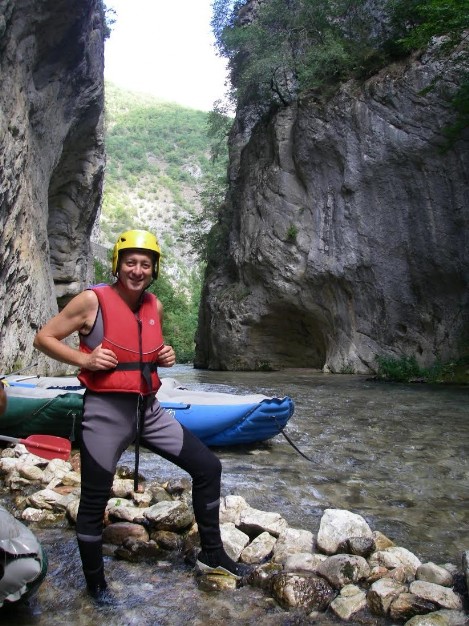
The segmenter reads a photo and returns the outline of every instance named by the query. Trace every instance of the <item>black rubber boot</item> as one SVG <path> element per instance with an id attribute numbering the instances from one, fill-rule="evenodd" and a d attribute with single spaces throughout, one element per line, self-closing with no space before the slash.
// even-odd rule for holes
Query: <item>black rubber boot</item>
<path id="1" fill-rule="evenodd" d="M 107 583 L 105 579 L 102 552 L 102 542 L 100 537 L 92 541 L 86 541 L 78 537 L 77 539 L 82 563 L 83 571 L 89 595 L 99 604 L 115 604 L 114 599 L 107 588 Z"/>
<path id="2" fill-rule="evenodd" d="M 254 569 L 250 566 L 245 564 L 237 563 L 228 556 L 223 548 L 218 548 L 215 550 L 202 550 L 198 555 L 197 564 L 199 571 L 205 574 L 209 573 L 232 576 L 238 579 L 245 577 L 250 574 Z"/>

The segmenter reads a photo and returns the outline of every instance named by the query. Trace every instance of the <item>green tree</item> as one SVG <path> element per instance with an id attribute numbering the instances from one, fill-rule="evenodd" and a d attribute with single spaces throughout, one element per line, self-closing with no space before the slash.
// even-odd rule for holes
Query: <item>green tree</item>
<path id="1" fill-rule="evenodd" d="M 418 49 L 427 45 L 433 36 L 449 35 L 449 44 L 459 42 L 463 33 L 469 26 L 469 0 L 391 0 L 389 4 L 391 11 L 391 18 L 398 36 L 400 35 L 399 42 L 408 50 Z"/>
<path id="2" fill-rule="evenodd" d="M 459 41 L 464 30 L 469 27 L 469 0 L 335 0 L 266 0 L 251 11 L 245 3 L 218 0 L 214 5 L 213 26 L 219 53 L 228 59 L 231 81 L 230 96 L 237 106 L 254 105 L 264 110 L 273 105 L 285 105 L 297 98 L 299 93 L 312 90 L 325 97 L 339 83 L 350 78 L 364 78 L 381 68 L 396 56 L 425 45 L 433 35 L 450 34 L 450 42 Z"/>
<path id="3" fill-rule="evenodd" d="M 164 309 L 164 325 L 163 330 L 166 343 L 174 348 L 178 364 L 193 362 L 195 350 L 195 335 L 196 331 L 201 288 L 201 270 L 195 267 L 191 274 L 188 289 L 176 288 L 167 275 L 162 271 L 157 281 L 150 286 L 149 291 L 155 294 L 162 302 Z"/>

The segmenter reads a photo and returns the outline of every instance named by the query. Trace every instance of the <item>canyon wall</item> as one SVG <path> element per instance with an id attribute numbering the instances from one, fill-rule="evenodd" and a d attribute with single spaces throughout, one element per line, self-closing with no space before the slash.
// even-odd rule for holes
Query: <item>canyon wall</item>
<path id="1" fill-rule="evenodd" d="M 468 69 L 467 38 L 448 58 L 437 40 L 428 51 L 385 69 L 364 83 L 348 82 L 327 102 L 311 94 L 252 123 L 247 111 L 238 112 L 231 137 L 230 186 L 221 220 L 229 234 L 221 256 L 211 259 L 201 305 L 197 338 L 196 368 L 247 370 L 310 367 L 335 372 L 369 373 L 376 370 L 376 355 L 416 356 L 422 366 L 468 354 L 469 336 L 469 137 L 468 130 L 446 151 L 444 129 L 455 122 L 456 112 L 450 103 Z"/>
<path id="2" fill-rule="evenodd" d="M 32 373 L 47 373 L 54 364 L 34 350 L 32 344 L 36 330 L 64 303 L 84 287 L 90 274 L 90 235 L 100 208 L 105 161 L 103 135 L 104 81 L 103 77 L 105 24 L 101 0 L 0 0 L 0 125 L 2 140 L 0 147 L 0 371 L 4 373 L 38 363 Z"/>

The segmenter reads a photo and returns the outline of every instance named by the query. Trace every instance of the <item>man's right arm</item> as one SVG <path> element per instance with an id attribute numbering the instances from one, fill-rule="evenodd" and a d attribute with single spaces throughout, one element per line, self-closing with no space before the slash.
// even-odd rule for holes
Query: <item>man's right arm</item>
<path id="1" fill-rule="evenodd" d="M 88 367 L 90 355 L 68 345 L 62 341 L 76 331 L 82 331 L 91 327 L 94 322 L 98 308 L 98 302 L 96 294 L 90 290 L 85 290 L 70 301 L 63 310 L 43 326 L 36 335 L 34 342 L 34 347 L 55 360 L 79 367 Z"/>

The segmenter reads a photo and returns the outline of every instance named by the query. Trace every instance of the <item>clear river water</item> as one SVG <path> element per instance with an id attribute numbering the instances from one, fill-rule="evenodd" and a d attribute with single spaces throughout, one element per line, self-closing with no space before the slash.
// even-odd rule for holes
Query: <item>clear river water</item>
<path id="1" fill-rule="evenodd" d="M 352 375 L 330 375 L 303 369 L 263 373 L 202 371 L 181 365 L 163 372 L 192 388 L 238 393 L 261 393 L 274 396 L 291 395 L 296 410 L 285 431 L 311 462 L 299 455 L 282 435 L 255 446 L 215 449 L 223 464 L 222 495 L 242 495 L 252 507 L 281 513 L 291 526 L 317 532 L 322 512 L 327 508 L 346 509 L 364 516 L 373 530 L 379 530 L 423 560 L 461 565 L 461 553 L 469 547 L 469 387 L 383 383 Z M 173 626 L 200 625 L 291 626 L 301 624 L 339 624 L 333 615 L 325 614 L 319 621 L 282 610 L 263 591 L 247 586 L 235 591 L 210 593 L 199 588 L 192 571 L 177 554 L 167 560 L 134 564 L 106 557 L 107 577 L 119 603 L 111 608 L 96 607 L 86 596 L 73 532 L 66 523 L 59 527 L 34 529 L 48 553 L 49 574 L 30 604 L 0 612 L 0 621 L 22 625 L 48 626 L 65 623 L 79 626 Z M 140 472 L 148 479 L 165 479 L 185 473 L 142 449 Z M 121 464 L 133 466 L 133 453 L 131 449 L 122 456 Z"/>

